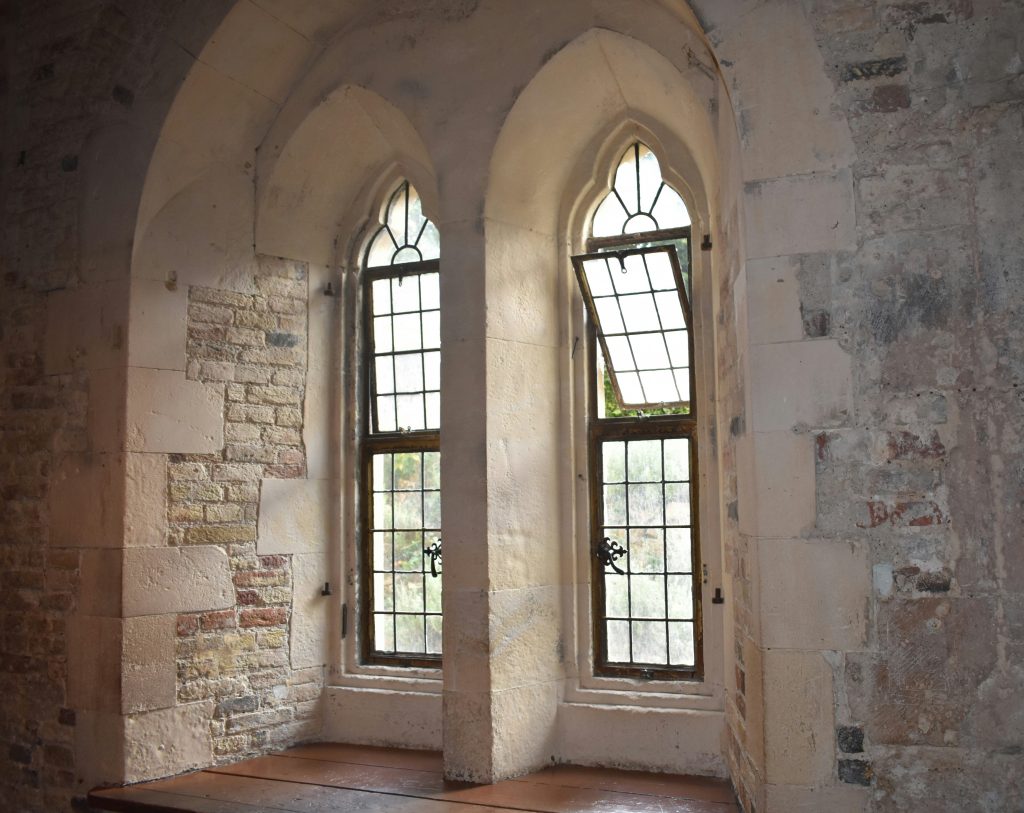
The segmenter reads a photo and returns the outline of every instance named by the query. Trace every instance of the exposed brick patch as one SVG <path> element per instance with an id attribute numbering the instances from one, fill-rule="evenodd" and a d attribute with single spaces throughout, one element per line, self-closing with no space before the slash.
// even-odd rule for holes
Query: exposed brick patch
<path id="1" fill-rule="evenodd" d="M 937 431 L 933 431 L 925 438 L 908 431 L 902 430 L 889 432 L 887 442 L 888 456 L 890 460 L 936 459 L 944 456 L 946 452 L 945 447 L 938 435 Z"/>
<path id="2" fill-rule="evenodd" d="M 917 527 L 937 526 L 946 523 L 947 519 L 939 505 L 935 502 L 930 500 L 899 501 L 891 503 L 880 500 L 869 500 L 867 504 L 868 518 L 866 522 L 857 523 L 860 528 L 876 528 L 887 524 L 892 526 Z"/>

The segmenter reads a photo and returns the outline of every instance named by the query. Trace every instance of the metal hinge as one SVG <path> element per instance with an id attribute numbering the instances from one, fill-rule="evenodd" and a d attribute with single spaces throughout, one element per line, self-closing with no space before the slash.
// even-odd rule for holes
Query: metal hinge
<path id="1" fill-rule="evenodd" d="M 341 607 L 341 638 L 343 639 L 347 637 L 348 617 L 348 610 L 347 603 L 343 603 Z"/>

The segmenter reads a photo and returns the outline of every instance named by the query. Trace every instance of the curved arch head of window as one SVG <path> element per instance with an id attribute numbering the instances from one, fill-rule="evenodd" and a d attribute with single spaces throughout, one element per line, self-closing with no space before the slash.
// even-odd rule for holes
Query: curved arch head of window
<path id="1" fill-rule="evenodd" d="M 405 179 L 388 198 L 381 213 L 381 224 L 367 246 L 363 271 L 362 380 L 360 403 L 361 488 L 360 617 L 361 655 L 364 663 L 411 667 L 438 667 L 442 649 L 440 486 L 440 370 L 439 231 L 423 213 L 421 197 Z"/>
<path id="2" fill-rule="evenodd" d="M 572 258 L 587 317 L 587 412 L 590 503 L 591 612 L 595 674 L 646 679 L 701 679 L 703 672 L 702 621 L 697 505 L 697 415 L 700 393 L 695 391 L 693 321 L 690 299 L 690 217 L 680 194 L 664 181 L 656 155 L 645 145 L 636 141 L 626 150 L 616 168 L 612 187 L 595 211 L 586 253 Z"/>

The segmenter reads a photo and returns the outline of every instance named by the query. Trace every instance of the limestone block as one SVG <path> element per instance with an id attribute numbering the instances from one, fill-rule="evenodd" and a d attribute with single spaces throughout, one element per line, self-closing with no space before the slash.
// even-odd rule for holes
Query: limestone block
<path id="1" fill-rule="evenodd" d="M 485 589 L 456 587 L 449 584 L 447 557 L 446 552 L 445 579 L 443 594 L 444 657 L 447 667 L 444 671 L 445 691 L 465 693 L 489 691 L 491 684 L 491 664 L 489 596 Z"/>
<path id="2" fill-rule="evenodd" d="M 81 550 L 80 564 L 80 578 L 78 611 L 87 616 L 102 616 L 114 618 L 121 616 L 121 599 L 122 567 L 121 550 L 114 548 L 85 548 Z"/>
<path id="3" fill-rule="evenodd" d="M 842 170 L 838 172 L 798 176 L 748 183 L 744 192 L 745 218 L 745 243 L 748 259 L 831 251 L 854 250 L 856 246 L 854 199 L 850 171 Z"/>
<path id="4" fill-rule="evenodd" d="M 747 287 L 749 297 L 747 312 L 749 331 L 749 341 L 754 344 L 767 344 L 777 342 L 799 341 L 804 337 L 800 311 L 799 286 L 796 275 L 799 265 L 792 257 L 778 257 L 747 261 L 745 266 Z"/>
<path id="5" fill-rule="evenodd" d="M 209 765 L 213 760 L 209 726 L 215 707 L 213 700 L 130 715 L 125 718 L 125 739 L 124 744 L 125 776 L 126 782 L 136 782 L 175 774 Z"/>
<path id="6" fill-rule="evenodd" d="M 440 750 L 442 746 L 442 730 L 441 721 L 442 699 L 440 692 L 384 691 L 373 689 L 334 686 L 325 690 L 326 700 L 324 735 L 326 740 L 359 744 Z"/>
<path id="7" fill-rule="evenodd" d="M 131 617 L 124 620 L 123 668 L 122 681 L 121 711 L 126 714 L 174 706 L 176 698 L 176 677 L 175 658 L 176 636 L 176 614 Z"/>
<path id="8" fill-rule="evenodd" d="M 492 723 L 494 736 L 493 757 L 494 780 L 517 776 L 549 766 L 557 738 L 557 721 L 560 681 L 552 681 L 523 685 L 492 693 Z"/>
<path id="9" fill-rule="evenodd" d="M 124 613 L 126 617 L 223 609 L 234 605 L 235 598 L 227 554 L 220 548 L 212 546 L 191 546 L 174 548 L 129 548 L 124 551 Z"/>
<path id="10" fill-rule="evenodd" d="M 493 695 L 486 691 L 451 691 L 445 688 L 443 699 L 444 738 L 444 776 L 450 780 L 489 783 L 495 781 L 494 762 L 493 757 L 495 733 L 492 723 Z"/>
<path id="11" fill-rule="evenodd" d="M 76 709 L 74 733 L 75 771 L 84 786 L 93 787 L 99 784 L 121 784 L 124 780 L 124 719 L 119 712 L 103 712 L 80 708 Z"/>
<path id="12" fill-rule="evenodd" d="M 175 371 L 131 368 L 128 373 L 128 411 L 127 448 L 131 451 L 181 453 L 214 453 L 223 448 L 223 392 L 220 387 L 187 380 L 183 373 Z"/>
<path id="13" fill-rule="evenodd" d="M 740 507 L 740 529 L 754 536 L 771 537 L 798 537 L 815 525 L 815 510 L 814 440 L 812 435 L 781 431 L 752 433 L 751 446 L 753 457 L 751 474 L 753 478 L 751 485 L 756 496 L 756 503 L 749 506 L 745 498 Z M 740 493 L 750 497 L 749 490 L 740 483 Z"/>
<path id="14" fill-rule="evenodd" d="M 120 710 L 122 622 L 119 618 L 100 617 L 76 614 L 70 617 L 68 625 L 68 701 L 71 708 L 97 711 L 116 712 Z"/>
<path id="15" fill-rule="evenodd" d="M 863 648 L 866 642 L 867 610 L 871 589 L 871 578 L 867 552 L 862 545 L 822 540 L 760 540 L 759 545 L 762 644 L 769 648 L 837 650 L 857 650 Z"/>
<path id="16" fill-rule="evenodd" d="M 323 480 L 289 479 L 282 480 L 264 479 L 261 484 L 257 550 L 261 554 L 282 554 L 315 552 L 327 549 L 332 523 L 332 514 L 338 501 L 332 498 L 335 494 L 331 481 Z"/>
<path id="17" fill-rule="evenodd" d="M 561 618 L 562 590 L 557 586 L 502 590 L 489 593 L 488 615 L 489 635 L 489 666 L 492 690 L 499 691 L 556 680 L 562 678 L 564 669 L 559 657 L 562 622 Z"/>
<path id="18" fill-rule="evenodd" d="M 624 768 L 721 777 L 726 777 L 726 768 L 721 755 L 721 744 L 725 729 L 725 716 L 723 712 L 567 703 L 559 707 L 557 760 L 579 765 L 607 766 L 612 765 Z"/>
<path id="19" fill-rule="evenodd" d="M 816 427 L 840 425 L 847 420 L 852 411 L 851 392 L 851 361 L 849 355 L 834 340 L 818 340 L 755 346 L 751 352 L 751 395 L 753 428 L 760 432 L 791 429 L 799 426 Z"/>
<path id="20" fill-rule="evenodd" d="M 186 285 L 170 284 L 164 281 L 137 278 L 131 281 L 130 304 L 130 320 L 128 332 L 128 366 L 171 370 L 185 370 L 186 317 L 188 294 Z"/>
<path id="21" fill-rule="evenodd" d="M 868 810 L 871 799 L 871 788 L 848 785 L 837 785 L 830 787 L 802 787 L 798 786 L 769 784 L 765 788 L 765 813 L 819 813 L 824 810 L 833 813 L 863 813 Z"/>
<path id="22" fill-rule="evenodd" d="M 786 650 L 765 650 L 764 655 L 764 693 L 765 769 L 766 779 L 770 784 L 816 786 L 832 783 L 835 769 L 834 740 L 834 704 L 832 670 L 821 653 Z"/>
<path id="23" fill-rule="evenodd" d="M 124 500 L 122 478 L 123 474 L 122 457 L 110 454 L 70 455 L 59 460 L 52 478 L 49 497 L 50 517 L 50 542 L 53 547 L 70 547 L 113 548 L 120 547 L 122 538 L 121 523 Z"/>
<path id="24" fill-rule="evenodd" d="M 333 600 L 321 595 L 324 582 L 331 580 L 328 556 L 325 552 L 309 554 L 296 554 L 292 557 L 293 603 L 290 637 L 290 660 L 293 670 L 324 665 L 330 660 L 331 620 L 338 606 Z"/>
<path id="25" fill-rule="evenodd" d="M 124 519 L 124 547 L 158 547 L 166 545 L 167 519 L 167 460 L 164 455 L 127 453 L 126 458 L 126 501 Z"/>
<path id="26" fill-rule="evenodd" d="M 204 62 L 243 85 L 280 104 L 284 102 L 299 70 L 314 52 L 315 47 L 310 40 L 250 0 L 245 0 L 235 4 L 206 45 L 200 56 Z"/>
<path id="27" fill-rule="evenodd" d="M 51 292 L 47 298 L 47 325 L 45 347 L 45 369 L 48 374 L 67 373 L 74 369 L 96 370 L 116 366 L 123 361 L 126 326 L 128 322 L 128 289 L 125 281 L 117 280 L 86 285 Z"/>

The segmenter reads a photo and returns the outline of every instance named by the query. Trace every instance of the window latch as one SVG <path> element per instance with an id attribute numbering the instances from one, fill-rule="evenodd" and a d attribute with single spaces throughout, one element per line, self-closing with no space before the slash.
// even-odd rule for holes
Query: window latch
<path id="1" fill-rule="evenodd" d="M 624 556 L 628 556 L 628 551 L 616 542 L 608 537 L 604 537 L 596 546 L 595 554 L 604 566 L 610 566 L 614 572 L 620 575 L 626 575 L 624 571 L 614 562 Z"/>
<path id="2" fill-rule="evenodd" d="M 431 575 L 434 579 L 438 577 L 437 565 L 442 562 L 442 541 L 439 536 L 434 543 L 424 549 L 424 553 L 430 558 L 430 563 Z"/>

